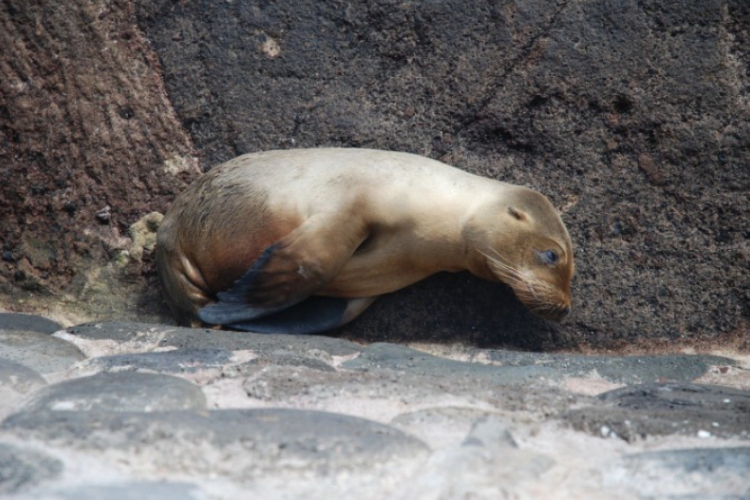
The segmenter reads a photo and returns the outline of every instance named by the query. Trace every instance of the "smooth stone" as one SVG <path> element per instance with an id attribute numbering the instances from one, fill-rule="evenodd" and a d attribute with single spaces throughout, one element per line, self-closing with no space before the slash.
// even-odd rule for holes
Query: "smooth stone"
<path id="1" fill-rule="evenodd" d="M 472 407 L 442 406 L 436 406 L 400 414 L 391 420 L 390 424 L 423 440 L 435 449 L 440 449 L 459 442 L 464 439 L 479 419 L 494 415 L 498 412 L 492 410 Z"/>
<path id="2" fill-rule="evenodd" d="M 688 473 L 700 473 L 710 475 L 717 474 L 721 471 L 742 475 L 748 482 L 748 488 L 750 485 L 750 447 L 729 447 L 725 448 L 701 448 L 652 451 L 628 455 L 623 458 L 634 469 L 641 467 L 661 467 Z"/>
<path id="3" fill-rule="evenodd" d="M 22 436 L 54 442 L 56 446 L 67 446 L 92 452 L 96 450 L 105 453 L 113 449 L 138 452 L 140 465 L 173 472 L 234 477 L 239 480 L 249 480 L 283 472 L 315 473 L 325 475 L 347 471 L 376 469 L 388 463 L 426 459 L 429 453 L 428 447 L 420 441 L 392 427 L 360 418 L 325 412 L 285 409 L 251 409 L 247 410 L 220 410 L 208 412 L 176 411 L 143 413 L 127 412 L 74 412 L 48 411 L 12 415 L 2 423 L 2 429 Z"/>
<path id="4" fill-rule="evenodd" d="M 36 388 L 48 384 L 45 380 L 39 373 L 24 365 L 6 359 L 0 358 L 0 388 L 6 389 L 10 389 L 20 394 L 26 394 Z"/>
<path id="5" fill-rule="evenodd" d="M 242 376 L 248 372 L 253 372 L 258 366 L 299 366 L 320 370 L 334 372 L 335 370 L 331 365 L 322 360 L 285 351 L 267 352 L 262 352 L 249 361 L 236 361 L 233 351 L 222 349 L 210 349 L 182 348 L 171 351 L 161 352 L 152 352 L 106 356 L 90 359 L 81 364 L 82 369 L 90 368 L 99 371 L 109 372 L 116 371 L 146 371 L 164 373 L 180 373 L 184 374 L 193 373 L 209 369 L 222 370 L 222 376 Z"/>
<path id="6" fill-rule="evenodd" d="M 19 414 L 9 417 L 19 419 L 28 418 L 30 414 L 50 412 L 59 413 L 100 411 L 113 412 L 149 412 L 175 410 L 203 410 L 206 406 L 205 397 L 199 387 L 183 379 L 166 375 L 129 372 L 103 373 L 70 380 L 46 387 L 35 393 Z"/>
<path id="7" fill-rule="evenodd" d="M 566 413 L 563 417 L 573 428 L 604 437 L 618 437 L 630 441 L 652 435 L 678 434 L 702 437 L 731 437 L 750 438 L 750 392 L 726 387 L 680 383 L 647 384 L 622 388 L 602 394 L 597 398 L 603 405 L 574 410 Z"/>
<path id="8" fill-rule="evenodd" d="M 31 314 L 9 313 L 0 313 L 0 330 L 10 330 L 33 331 L 41 333 L 50 334 L 63 329 L 63 326 L 58 323 L 43 317 Z"/>
<path id="9" fill-rule="evenodd" d="M 144 342 L 150 339 L 161 347 L 171 346 L 183 349 L 199 349 L 273 351 L 283 350 L 304 353 L 314 350 L 322 351 L 332 356 L 350 356 L 362 351 L 364 347 L 347 340 L 322 336 L 296 335 L 264 334 L 207 329 L 201 329 L 118 321 L 81 324 L 65 330 L 70 334 L 93 340 L 115 340 L 121 342 L 135 341 Z"/>
<path id="10" fill-rule="evenodd" d="M 197 486 L 187 483 L 155 482 L 131 482 L 118 484 L 100 484 L 84 485 L 63 489 L 34 492 L 19 500 L 32 500 L 52 498 L 63 500 L 189 500 L 208 500 L 208 498 Z"/>
<path id="11" fill-rule="evenodd" d="M 495 447 L 499 448 L 512 448 L 517 449 L 518 445 L 504 422 L 498 418 L 493 416 L 488 416 L 476 420 L 473 425 L 469 433 L 460 445 L 465 446 Z"/>
<path id="12" fill-rule="evenodd" d="M 711 366 L 735 366 L 737 361 L 725 357 L 706 355 L 661 355 L 639 356 L 596 356 L 517 352 L 504 350 L 481 350 L 488 359 L 506 366 L 549 366 L 568 376 L 587 376 L 594 370 L 603 378 L 612 382 L 631 385 L 644 383 L 673 381 L 690 382 L 705 374 Z"/>
<path id="13" fill-rule="evenodd" d="M 469 433 L 460 444 L 435 452 L 420 470 L 416 478 L 405 485 L 405 494 L 402 498 L 427 498 L 431 499 L 466 498 L 513 498 L 518 496 L 517 491 L 523 488 L 523 483 L 538 482 L 541 475 L 556 463 L 553 459 L 544 455 L 520 449 L 508 428 L 502 420 L 493 416 L 481 418 L 475 421 Z"/>
<path id="14" fill-rule="evenodd" d="M 623 457 L 623 463 L 626 473 L 626 482 L 638 484 L 641 491 L 648 491 L 653 498 L 702 499 L 747 499 L 750 492 L 750 447 L 731 447 L 727 448 L 701 448 L 653 451 L 633 454 Z"/>
<path id="15" fill-rule="evenodd" d="M 13 494 L 34 487 L 47 480 L 57 477 L 63 469 L 62 463 L 58 460 L 33 450 L 24 449 L 4 443 L 0 443 L 0 494 Z"/>
<path id="16" fill-rule="evenodd" d="M 0 357 L 22 364 L 42 374 L 47 374 L 62 371 L 85 358 L 84 354 L 73 344 L 47 334 L 29 330 L 0 330 Z"/>
<path id="17" fill-rule="evenodd" d="M 479 379 L 498 384 L 521 384 L 544 377 L 552 377 L 557 373 L 553 368 L 544 366 L 510 366 L 506 367 L 458 361 L 438 357 L 398 345 L 387 343 L 375 343 L 369 346 L 358 358 L 342 363 L 341 368 L 360 371 L 383 370 L 403 371 L 415 375 L 437 377 L 462 377 Z"/>
<path id="18" fill-rule="evenodd" d="M 191 373 L 212 368 L 219 369 L 230 363 L 233 353 L 232 351 L 220 349 L 201 349 L 187 348 L 163 352 L 151 352 L 105 356 L 88 359 L 82 366 L 108 372 L 129 370 L 133 371 L 140 370 L 145 370 L 162 373 Z"/>

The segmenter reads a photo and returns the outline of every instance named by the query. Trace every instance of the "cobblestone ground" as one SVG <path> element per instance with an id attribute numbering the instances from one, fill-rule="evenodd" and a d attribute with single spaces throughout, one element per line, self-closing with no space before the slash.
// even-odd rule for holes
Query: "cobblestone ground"
<path id="1" fill-rule="evenodd" d="M 90 323 L 66 329 L 41 317 L 0 313 L 0 495 L 21 499 L 170 499 L 325 498 L 344 494 L 357 499 L 602 499 L 733 499 L 750 498 L 750 364 L 746 356 L 682 355 L 622 357 L 524 353 L 453 346 L 373 344 L 367 346 L 324 336 L 263 335 L 121 322 Z"/>

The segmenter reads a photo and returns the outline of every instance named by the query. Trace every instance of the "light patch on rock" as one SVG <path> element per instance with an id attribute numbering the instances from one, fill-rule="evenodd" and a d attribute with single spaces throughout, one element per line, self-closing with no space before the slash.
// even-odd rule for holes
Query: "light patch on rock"
<path id="1" fill-rule="evenodd" d="M 600 375 L 596 370 L 592 370 L 586 377 L 566 377 L 563 382 L 563 387 L 567 390 L 574 393 L 583 395 L 594 396 L 616 389 L 626 386 L 623 384 L 617 384 L 607 380 Z"/>
<path id="2" fill-rule="evenodd" d="M 735 351 L 718 351 L 710 353 L 731 358 L 735 360 L 737 364 L 733 366 L 727 365 L 718 365 L 710 366 L 706 373 L 693 382 L 697 384 L 717 385 L 745 390 L 750 390 L 750 359 L 750 354 L 742 353 Z"/>
<path id="3" fill-rule="evenodd" d="M 144 335 L 140 338 L 133 340 L 125 341 L 121 341 L 109 339 L 94 339 L 86 338 L 71 334 L 64 330 L 59 331 L 54 333 L 53 336 L 69 342 L 73 344 L 77 347 L 89 358 L 125 354 L 129 354 L 149 352 L 164 352 L 176 350 L 178 347 L 170 346 L 159 346 L 160 343 L 167 332 L 162 329 L 157 328 L 153 328 L 149 335 Z M 161 331 L 160 335 L 153 335 L 153 331 Z"/>
<path id="4" fill-rule="evenodd" d="M 181 173 L 185 172 L 202 173 L 197 158 L 192 156 L 185 157 L 178 155 L 174 155 L 166 160 L 164 163 L 164 172 L 171 175 L 176 176 Z"/>
<path id="5" fill-rule="evenodd" d="M 261 52 L 270 58 L 275 58 L 279 56 L 281 52 L 281 48 L 278 42 L 273 38 L 269 36 L 263 32 L 259 32 L 259 35 L 264 39 L 260 47 Z"/>
<path id="6" fill-rule="evenodd" d="M 342 356 L 332 355 L 331 358 L 331 367 L 338 368 L 342 364 L 348 361 L 353 360 L 357 358 L 362 354 L 360 352 L 356 352 L 348 355 L 340 355 Z"/>
<path id="7" fill-rule="evenodd" d="M 151 212 L 130 226 L 129 231 L 132 241 L 129 252 L 132 259 L 139 262 L 142 260 L 144 253 L 153 251 L 156 245 L 156 238 L 158 229 L 164 216 L 158 212 Z"/>
<path id="8" fill-rule="evenodd" d="M 492 364 L 485 356 L 483 359 L 477 359 L 467 350 L 466 346 L 459 344 L 448 344 L 450 345 L 418 342 L 411 342 L 406 344 L 407 347 L 434 356 L 449 359 L 456 361 L 469 362 L 474 362 L 486 364 Z"/>
<path id="9" fill-rule="evenodd" d="M 244 379 L 240 377 L 232 378 L 217 378 L 211 383 L 202 387 L 202 390 L 206 398 L 208 408 L 213 410 L 220 409 L 238 409 L 279 407 L 280 405 L 275 402 L 266 402 L 251 398 L 247 394 L 244 388 Z"/>

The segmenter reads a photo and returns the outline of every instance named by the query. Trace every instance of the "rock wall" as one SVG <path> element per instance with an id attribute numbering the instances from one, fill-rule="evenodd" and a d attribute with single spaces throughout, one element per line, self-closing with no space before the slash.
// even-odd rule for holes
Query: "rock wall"
<path id="1" fill-rule="evenodd" d="M 329 1 L 140 2 L 135 7 L 125 0 L 113 4 L 79 0 L 64 8 L 39 0 L 30 6 L 14 1 L 1 6 L 2 37 L 2 196 L 4 252 L 2 292 L 14 295 L 29 289 L 29 278 L 53 297 L 83 295 L 69 282 L 81 266 L 110 266 L 114 255 L 101 236 L 81 251 L 65 232 L 100 234 L 103 228 L 124 230 L 152 210 L 160 211 L 194 173 L 169 174 L 167 164 L 190 170 L 193 147 L 204 168 L 242 153 L 266 149 L 321 146 L 357 146 L 408 151 L 432 157 L 479 174 L 533 187 L 548 195 L 560 209 L 576 246 L 577 275 L 574 284 L 574 312 L 564 325 L 549 324 L 525 312 L 507 289 L 462 274 L 439 276 L 379 301 L 342 334 L 370 340 L 461 340 L 484 345 L 509 344 L 525 348 L 657 346 L 670 349 L 701 341 L 747 340 L 750 305 L 750 8 L 744 0 L 618 2 L 613 0 L 577 1 Z M 121 305 L 112 300 L 98 315 L 142 315 L 153 275 L 147 250 L 140 264 L 130 257 L 107 287 L 116 295 L 122 281 L 136 298 Z M 104 225 L 95 216 L 104 205 L 112 206 L 112 219 Z M 74 187 L 84 194 L 78 198 L 66 195 Z"/>
<path id="2" fill-rule="evenodd" d="M 163 85 L 160 62 L 136 24 L 135 7 L 130 1 L 77 0 L 58 2 L 43 0 L 11 0 L 0 5 L 0 215 L 3 262 L 0 266 L 0 305 L 21 310 L 38 309 L 67 317 L 75 311 L 88 318 L 156 310 L 157 296 L 148 285 L 153 274 L 149 256 L 139 262 L 128 227 L 153 210 L 164 212 L 172 198 L 200 173 L 191 141 L 174 114 Z"/>

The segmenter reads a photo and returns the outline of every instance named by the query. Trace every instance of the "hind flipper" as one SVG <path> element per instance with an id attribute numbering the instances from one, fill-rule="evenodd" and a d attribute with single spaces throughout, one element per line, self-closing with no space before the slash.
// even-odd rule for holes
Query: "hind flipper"
<path id="1" fill-rule="evenodd" d="M 377 297 L 354 299 L 347 299 L 332 297 L 312 296 L 297 304 L 280 311 L 252 320 L 239 323 L 227 324 L 228 328 L 259 333 L 310 334 L 331 330 L 352 320 L 368 307 Z"/>

